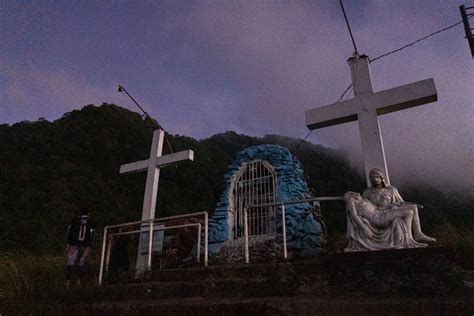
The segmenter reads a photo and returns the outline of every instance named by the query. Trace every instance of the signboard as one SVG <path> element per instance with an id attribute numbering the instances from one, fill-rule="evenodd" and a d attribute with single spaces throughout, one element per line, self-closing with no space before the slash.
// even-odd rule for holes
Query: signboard
<path id="1" fill-rule="evenodd" d="M 152 253 L 161 254 L 163 250 L 164 230 L 158 230 L 166 227 L 163 225 L 158 225 L 153 227 Z M 148 254 L 149 244 L 149 225 L 147 224 L 142 225 L 142 230 L 140 238 L 139 247 L 139 253 L 143 255 Z"/>
<path id="2" fill-rule="evenodd" d="M 160 263 L 159 267 L 161 268 L 159 269 L 170 269 L 177 268 L 177 260 L 178 256 L 177 241 L 178 240 L 176 235 L 171 235 L 173 236 L 165 236 L 163 244 L 163 249 L 161 254 L 159 257 Z"/>

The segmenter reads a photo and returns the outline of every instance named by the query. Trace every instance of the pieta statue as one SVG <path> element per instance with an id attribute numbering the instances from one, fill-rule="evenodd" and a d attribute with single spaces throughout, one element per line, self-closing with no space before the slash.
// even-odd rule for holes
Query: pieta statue
<path id="1" fill-rule="evenodd" d="M 369 174 L 371 186 L 364 191 L 363 195 L 353 192 L 347 192 L 345 195 L 347 214 L 347 237 L 349 241 L 348 245 L 345 251 L 352 251 L 411 248 L 426 247 L 428 244 L 437 240 L 424 234 L 421 230 L 420 220 L 417 209 L 422 207 L 414 203 L 405 202 L 400 195 L 396 188 L 385 183 L 382 171 L 378 169 L 372 169 Z"/>

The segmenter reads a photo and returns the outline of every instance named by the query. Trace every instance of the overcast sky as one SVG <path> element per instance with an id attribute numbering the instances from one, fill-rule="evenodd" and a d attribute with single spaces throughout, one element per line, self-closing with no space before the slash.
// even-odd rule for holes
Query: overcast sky
<path id="1" fill-rule="evenodd" d="M 170 1 L 6 1 L 0 3 L 0 124 L 42 118 L 56 120 L 66 112 L 91 104 L 111 103 L 138 111 L 125 94 L 117 92 L 117 85 L 122 84 L 154 118 L 170 132 L 202 139 L 216 133 L 231 130 L 248 135 L 278 134 L 301 138 L 307 134 L 304 116 L 306 110 L 335 102 L 351 82 L 350 70 L 347 61 L 354 51 L 338 1 L 228 0 Z M 429 78 L 434 78 L 438 93 L 437 102 L 382 116 L 380 120 L 391 181 L 395 185 L 411 181 L 466 188 L 474 192 L 474 64 L 461 24 L 413 46 L 371 63 L 372 78 L 375 92 Z M 460 21 L 459 5 L 474 6 L 474 1 L 345 1 L 346 9 L 359 52 L 373 58 Z M 362 156 L 357 122 L 315 130 L 308 139 L 313 143 L 343 149 L 362 173 Z"/>

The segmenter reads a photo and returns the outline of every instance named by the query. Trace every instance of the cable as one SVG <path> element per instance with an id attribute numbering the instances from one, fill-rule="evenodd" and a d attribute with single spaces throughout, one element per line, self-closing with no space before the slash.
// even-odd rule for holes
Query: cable
<path id="1" fill-rule="evenodd" d="M 338 100 L 335 102 L 337 103 L 341 101 L 346 93 L 347 92 L 352 88 L 352 83 L 351 83 L 342 94 Z"/>
<path id="2" fill-rule="evenodd" d="M 300 142 L 295 148 L 293 152 L 293 154 L 296 154 L 298 150 L 301 145 L 310 135 L 313 131 L 314 130 L 310 130 L 304 138 L 304 140 L 303 138 Z"/>
<path id="3" fill-rule="evenodd" d="M 293 154 L 296 154 L 299 148 L 303 143 L 310 135 L 314 130 L 310 130 L 307 134 L 299 143 L 295 148 L 293 151 Z M 343 98 L 344 96 L 349 90 L 352 86 L 352 82 L 344 91 L 337 101 L 334 103 L 339 103 Z"/>
<path id="4" fill-rule="evenodd" d="M 165 132 L 164 137 L 167 144 L 169 148 L 171 153 L 173 153 L 173 150 L 169 141 L 166 135 L 167 132 L 166 131 L 159 123 L 148 114 L 139 104 L 129 93 L 122 85 L 118 85 L 118 92 L 125 92 L 127 95 L 137 106 L 143 113 L 145 117 L 148 117 L 157 128 L 161 129 Z"/>
<path id="5" fill-rule="evenodd" d="M 384 54 L 372 59 L 369 58 L 369 64 L 377 60 L 394 53 L 402 50 L 413 45 L 430 37 L 437 34 L 452 28 L 464 22 L 460 21 L 450 26 L 444 28 L 438 31 L 431 33 L 426 36 L 406 45 L 403 46 L 397 49 Z M 354 47 L 355 51 L 354 55 L 358 55 L 357 49 L 351 30 L 344 8 L 341 0 L 340 1 L 341 7 L 348 27 L 349 31 Z M 306 136 L 299 143 L 294 149 L 293 154 L 297 154 L 296 153 L 305 140 L 309 137 L 313 130 L 310 130 Z M 337 103 L 341 101 L 346 93 L 352 86 L 352 82 L 342 94 L 336 102 Z M 472 16 L 467 17 L 471 18 Z"/>
<path id="6" fill-rule="evenodd" d="M 346 23 L 350 34 L 355 51 L 354 54 L 357 55 L 358 55 L 358 52 L 353 35 L 351 29 L 348 19 L 346 15 L 345 10 L 343 5 L 342 0 L 340 0 L 340 4 L 343 12 Z"/>
<path id="7" fill-rule="evenodd" d="M 463 23 L 463 21 L 461 21 L 449 26 L 444 28 L 438 31 L 431 33 L 428 35 L 413 42 L 403 46 L 399 48 L 384 54 L 372 59 L 369 58 L 369 63 L 371 63 L 377 60 L 394 53 L 402 50 L 415 44 L 432 36 L 452 28 L 458 25 Z"/>

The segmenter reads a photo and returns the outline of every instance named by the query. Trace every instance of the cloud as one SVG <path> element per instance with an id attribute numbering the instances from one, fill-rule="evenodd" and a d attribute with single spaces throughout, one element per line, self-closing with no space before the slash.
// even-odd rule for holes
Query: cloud
<path id="1" fill-rule="evenodd" d="M 187 19 L 188 31 L 209 49 L 203 52 L 219 62 L 246 95 L 245 102 L 235 109 L 233 123 L 248 133 L 257 135 L 273 133 L 302 137 L 306 134 L 304 123 L 304 110 L 333 103 L 350 82 L 350 71 L 346 61 L 353 49 L 343 22 L 326 13 L 323 6 L 310 6 L 305 2 L 289 5 L 261 2 L 244 5 L 237 3 L 218 5 L 201 4 Z M 472 158 L 472 90 L 474 74 L 466 64 L 470 62 L 466 55 L 451 48 L 465 46 L 464 39 L 444 34 L 380 60 L 371 65 L 375 91 L 382 90 L 432 77 L 436 83 L 439 95 L 438 102 L 380 117 L 389 168 L 394 183 L 422 181 L 440 185 L 446 184 L 466 187 L 473 183 L 468 167 Z M 360 50 L 374 57 L 401 46 L 456 21 L 441 14 L 443 7 L 438 4 L 428 10 L 425 3 L 371 2 L 364 8 L 363 17 L 354 28 Z M 315 131 L 310 139 L 315 142 L 342 148 L 357 167 L 361 170 L 362 156 L 357 124 L 353 123 Z M 441 45 L 446 40 L 450 45 Z"/>
<path id="2" fill-rule="evenodd" d="M 336 82 L 337 75 L 330 72 L 331 67 L 322 56 L 328 55 L 336 46 L 335 42 L 323 42 L 334 23 L 321 12 L 316 18 L 304 3 L 289 6 L 285 5 L 272 5 L 268 2 L 258 2 L 247 6 L 236 3 L 227 5 L 211 5 L 206 3 L 198 7 L 186 20 L 187 29 L 198 42 L 205 43 L 203 54 L 223 65 L 223 69 L 246 96 L 246 103 L 242 103 L 236 114 L 236 123 L 240 123 L 245 131 L 256 134 L 280 132 L 287 132 L 295 129 L 295 121 L 302 123 L 305 107 L 336 98 L 336 93 L 327 94 L 329 82 Z M 297 129 L 304 131 L 304 124 Z M 341 62 L 342 68 L 346 62 Z M 341 54 L 341 59 L 346 58 Z"/>
<path id="3" fill-rule="evenodd" d="M 5 122 L 28 119 L 59 117 L 66 111 L 91 103 L 111 102 L 137 110 L 126 96 L 116 93 L 116 84 L 123 84 L 158 121 L 171 132 L 202 138 L 228 130 L 255 136 L 278 134 L 302 138 L 308 133 L 304 120 L 304 111 L 335 102 L 352 81 L 347 60 L 354 50 L 338 4 L 324 1 L 201 1 L 190 3 L 165 2 L 93 8 L 94 10 L 83 8 L 65 22 L 58 18 L 41 35 L 41 47 L 24 44 L 19 36 L 8 50 L 10 62 L 1 64 L 3 72 L 0 117 Z M 416 180 L 447 186 L 472 187 L 473 130 L 474 70 L 461 25 L 377 61 L 371 64 L 374 91 L 379 91 L 433 77 L 439 94 L 437 102 L 382 116 L 380 120 L 391 181 L 398 184 Z M 359 52 L 374 58 L 460 20 L 457 6 L 444 1 L 386 1 L 346 2 L 346 8 Z M 357 122 L 315 130 L 308 140 L 344 150 L 357 168 L 362 171 L 362 156 Z M 16 52 L 22 58 L 14 58 L 15 47 L 32 50 L 24 54 Z M 40 21 L 44 24 L 51 20 L 42 15 Z M 21 21 L 33 20 L 25 13 Z M 61 27 L 64 32 L 48 33 Z M 38 63 L 39 55 L 45 59 L 44 64 Z M 107 24 L 94 17 L 107 18 Z M 61 11 L 53 10 L 57 16 L 62 16 Z"/>
<path id="4" fill-rule="evenodd" d="M 8 64 L 3 61 L 2 66 L 6 74 L 6 78 L 1 99 L 2 107 L 1 117 L 3 121 L 13 123 L 16 119 L 17 113 L 21 112 L 24 120 L 35 120 L 41 117 L 56 118 L 61 116 L 65 113 L 74 109 L 78 109 L 87 104 L 100 104 L 104 102 L 111 102 L 119 99 L 111 93 L 117 89 L 113 85 L 93 84 L 86 78 L 74 75 L 63 70 L 45 70 L 38 67 L 15 64 Z"/>
<path id="5" fill-rule="evenodd" d="M 159 104 L 163 106 L 155 107 L 154 114 L 160 124 L 168 131 L 175 134 L 190 135 L 199 139 L 208 137 L 209 135 L 222 132 L 229 130 L 237 130 L 238 126 L 232 123 L 222 124 L 222 122 L 232 122 L 233 118 L 233 113 L 240 103 L 239 96 L 236 96 L 232 91 L 223 89 L 204 89 L 197 87 L 192 83 L 172 74 L 165 76 L 161 76 L 159 80 L 161 83 L 158 88 L 160 97 Z M 148 100 L 148 105 L 152 102 Z"/>

